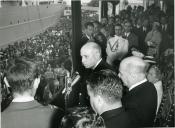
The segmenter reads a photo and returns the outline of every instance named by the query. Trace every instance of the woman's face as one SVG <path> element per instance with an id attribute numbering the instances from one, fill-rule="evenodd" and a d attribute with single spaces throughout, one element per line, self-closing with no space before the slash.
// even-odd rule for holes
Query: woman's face
<path id="1" fill-rule="evenodd" d="M 147 75 L 147 78 L 149 82 L 154 83 L 158 80 L 156 76 L 157 76 L 156 73 L 155 69 L 154 68 L 150 68 Z"/>

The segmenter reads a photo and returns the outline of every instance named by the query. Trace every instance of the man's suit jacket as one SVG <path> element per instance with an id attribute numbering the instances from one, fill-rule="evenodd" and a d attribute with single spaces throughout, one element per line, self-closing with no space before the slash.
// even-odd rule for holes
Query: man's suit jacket
<path id="1" fill-rule="evenodd" d="M 31 101 L 25 102 L 12 102 L 1 114 L 2 118 L 2 128 L 56 128 L 60 127 L 60 123 L 63 116 L 64 116 L 64 112 L 63 110 L 59 108 L 55 108 L 52 106 L 44 106 L 39 103 L 35 100 Z"/>
<path id="2" fill-rule="evenodd" d="M 129 44 L 129 50 L 133 47 L 138 48 L 138 38 L 135 34 L 131 32 L 128 36 L 128 37 L 125 38 L 128 40 Z"/>
<path id="3" fill-rule="evenodd" d="M 104 120 L 104 121 L 106 128 L 132 128 L 133 126 L 131 125 L 131 121 L 128 114 L 126 113 L 123 107 L 121 107 L 119 108 L 107 111 L 101 114 L 101 116 Z"/>
<path id="4" fill-rule="evenodd" d="M 103 60 L 96 66 L 96 68 L 92 70 L 93 69 L 85 69 L 84 76 L 81 77 L 83 78 L 79 81 L 81 82 L 80 86 L 80 90 L 81 96 L 78 97 L 80 98 L 79 101 L 80 99 L 79 104 L 83 106 L 84 106 L 88 105 L 86 106 L 90 106 L 89 98 L 87 93 L 87 89 L 86 82 L 87 79 L 92 73 L 100 71 L 100 70 L 109 69 L 114 71 L 114 69 L 107 63 Z"/>
<path id="5" fill-rule="evenodd" d="M 145 38 L 147 34 L 150 30 L 151 29 L 147 28 L 146 29 L 144 32 L 143 27 L 139 27 L 141 28 L 134 28 L 134 32 L 138 37 L 138 47 L 140 51 L 144 54 L 146 54 L 147 48 L 147 46 L 145 42 Z"/>
<path id="6" fill-rule="evenodd" d="M 101 71 L 99 70 L 109 69 L 114 71 L 114 69 L 107 63 L 103 60 L 95 67 L 97 68 L 93 69 L 91 73 Z"/>
<path id="7" fill-rule="evenodd" d="M 125 94 L 122 99 L 123 106 L 124 106 L 126 110 L 132 118 L 134 124 L 135 124 L 140 127 L 149 127 L 153 126 L 153 122 L 156 114 L 157 102 L 157 93 L 155 88 L 153 84 L 147 81 L 143 83 L 134 88 Z"/>
<path id="8" fill-rule="evenodd" d="M 168 23 L 166 29 L 162 29 L 162 25 L 160 31 L 162 35 L 162 40 L 160 44 L 160 54 L 161 54 L 167 49 L 170 47 L 171 47 L 170 40 L 171 42 L 170 35 L 172 35 L 173 32 L 172 32 L 169 24 Z M 174 28 L 173 26 L 172 28 Z"/>
<path id="9" fill-rule="evenodd" d="M 161 25 L 161 29 L 160 30 L 162 34 L 172 34 L 172 32 L 170 24 L 164 24 L 166 25 Z"/>
<path id="10" fill-rule="evenodd" d="M 85 69 L 84 67 L 84 70 L 82 74 L 80 74 L 81 78 L 72 88 L 72 90 L 69 96 L 68 105 L 68 107 L 73 107 L 78 105 L 81 106 L 89 106 L 90 108 L 90 103 L 89 98 L 87 93 L 87 89 L 86 82 L 88 76 L 92 73 L 97 72 L 104 69 L 108 69 L 115 70 L 112 67 L 103 60 L 97 65 L 97 67 L 93 70 L 89 69 Z"/>

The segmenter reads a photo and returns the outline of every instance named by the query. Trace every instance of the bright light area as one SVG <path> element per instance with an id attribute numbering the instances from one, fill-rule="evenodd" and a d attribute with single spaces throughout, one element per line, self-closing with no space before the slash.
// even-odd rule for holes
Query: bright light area
<path id="1" fill-rule="evenodd" d="M 143 3 L 143 0 L 128 0 L 129 3 L 136 3 L 140 4 Z"/>
<path id="2" fill-rule="evenodd" d="M 91 1 L 92 0 L 81 0 L 81 3 L 87 3 Z M 62 0 L 65 1 L 69 6 L 71 4 L 71 0 Z M 75 0 L 75 1 L 76 1 L 77 0 Z"/>

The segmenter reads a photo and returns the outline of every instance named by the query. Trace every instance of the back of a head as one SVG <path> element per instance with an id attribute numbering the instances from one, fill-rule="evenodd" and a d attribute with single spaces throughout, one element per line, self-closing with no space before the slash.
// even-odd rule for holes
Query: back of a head
<path id="1" fill-rule="evenodd" d="M 77 107 L 79 108 L 74 107 L 75 111 L 70 112 L 69 114 L 64 116 L 61 121 L 61 128 L 104 128 L 104 123 L 102 119 L 103 118 L 98 117 L 95 113 L 92 113 L 92 111 L 86 110 L 84 110 L 89 108 Z M 78 109 L 78 111 L 75 110 Z"/>
<path id="2" fill-rule="evenodd" d="M 120 67 L 126 71 L 129 73 L 127 74 L 131 74 L 135 76 L 136 77 L 140 76 L 141 78 L 141 75 L 145 76 L 146 72 L 146 66 L 147 66 L 146 62 L 142 59 L 138 57 L 134 56 L 130 56 L 132 57 L 128 57 L 122 60 L 120 64 Z"/>
<path id="3" fill-rule="evenodd" d="M 97 36 L 94 37 L 95 42 L 96 42 L 100 45 L 102 46 L 100 47 L 106 47 L 106 44 L 107 40 L 104 34 L 103 33 L 99 33 L 95 35 Z"/>
<path id="4" fill-rule="evenodd" d="M 102 70 L 98 72 L 94 73 L 90 76 L 89 77 L 87 81 L 88 86 L 90 87 L 90 91 L 95 95 L 99 95 L 103 98 L 105 102 L 111 104 L 116 102 L 116 101 L 121 99 L 122 97 L 122 85 L 121 81 L 118 76 L 114 71 L 110 70 L 106 69 L 108 70 Z"/>
<path id="5" fill-rule="evenodd" d="M 10 67 L 7 74 L 7 78 L 9 83 L 13 90 L 13 92 L 22 93 L 28 90 L 32 89 L 32 83 L 34 79 L 35 72 L 36 66 L 33 62 L 25 59 L 19 58 L 21 59 L 18 59 L 14 60 L 14 64 Z"/>
<path id="6" fill-rule="evenodd" d="M 88 116 L 84 117 L 77 121 L 76 126 L 76 128 L 105 128 L 104 122 L 103 122 L 102 118 L 95 119 L 95 115 L 96 117 L 95 113 L 94 116 Z"/>

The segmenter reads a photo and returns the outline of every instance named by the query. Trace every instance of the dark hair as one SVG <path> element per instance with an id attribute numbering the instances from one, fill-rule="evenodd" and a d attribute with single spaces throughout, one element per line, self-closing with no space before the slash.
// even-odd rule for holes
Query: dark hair
<path id="1" fill-rule="evenodd" d="M 57 94 L 61 91 L 60 90 L 59 91 L 60 87 L 57 79 L 55 79 L 51 78 L 51 79 L 46 80 L 46 84 L 47 83 L 44 89 L 43 96 L 43 100 L 45 101 L 43 101 L 45 105 L 46 105 L 53 101 L 54 98 L 56 94 Z"/>
<path id="2" fill-rule="evenodd" d="M 95 114 L 90 108 L 86 107 L 74 107 L 69 109 L 69 113 L 64 116 L 61 121 L 61 128 L 104 128 L 104 123 L 101 117 Z"/>
<path id="3" fill-rule="evenodd" d="M 116 14 L 115 19 L 118 18 L 120 19 L 120 17 L 121 16 L 117 15 Z"/>
<path id="4" fill-rule="evenodd" d="M 104 36 L 101 32 L 97 34 L 94 38 L 95 42 L 100 45 L 101 49 L 101 53 L 103 58 L 105 58 L 107 56 L 106 51 L 107 44 L 106 46 L 107 42 L 107 40 L 105 36 L 105 34 Z"/>
<path id="5" fill-rule="evenodd" d="M 124 21 L 124 24 L 128 23 L 131 24 L 132 27 L 132 22 L 131 21 L 127 19 L 127 20 Z"/>
<path id="6" fill-rule="evenodd" d="M 88 26 L 90 26 L 94 27 L 93 23 L 91 22 L 86 22 L 84 25 L 86 30 Z"/>
<path id="7" fill-rule="evenodd" d="M 111 103 L 117 100 L 122 98 L 122 85 L 121 81 L 118 76 L 114 71 L 107 69 L 106 70 L 102 70 L 98 72 L 96 72 L 89 76 L 87 80 L 87 84 L 90 88 L 90 92 L 91 90 L 94 94 L 95 95 L 101 95 L 105 100 L 107 102 Z"/>
<path id="8" fill-rule="evenodd" d="M 122 25 L 120 24 L 115 24 L 115 28 L 116 26 L 120 26 L 122 29 Z"/>
<path id="9" fill-rule="evenodd" d="M 25 91 L 29 89 L 32 89 L 32 83 L 34 79 L 36 67 L 36 64 L 34 62 L 27 60 L 23 58 L 20 58 L 13 61 L 15 62 L 13 64 L 9 69 L 7 73 L 7 78 L 9 83 L 13 90 L 13 92 L 23 93 Z"/>

